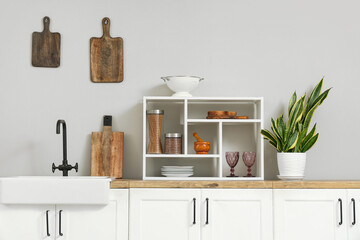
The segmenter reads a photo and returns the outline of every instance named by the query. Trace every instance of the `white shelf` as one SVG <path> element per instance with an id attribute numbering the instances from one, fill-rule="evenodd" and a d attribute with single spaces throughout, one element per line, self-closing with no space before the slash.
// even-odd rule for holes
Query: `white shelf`
<path id="1" fill-rule="evenodd" d="M 186 99 L 190 101 L 195 101 L 199 100 L 207 102 L 215 100 L 214 101 L 239 101 L 249 102 L 258 101 L 263 101 L 263 97 L 181 97 L 163 96 L 146 96 L 145 95 L 144 100 L 184 100 Z"/>
<path id="2" fill-rule="evenodd" d="M 263 105 L 263 97 L 180 97 L 154 96 L 156 97 L 144 97 L 143 104 L 143 180 L 226 180 L 243 181 L 264 180 L 264 140 L 259 131 L 263 128 Z M 165 110 L 163 121 L 164 133 L 169 132 L 178 132 L 182 133 L 183 139 L 183 154 L 147 154 L 148 134 L 148 125 L 146 115 L 146 110 L 161 109 Z M 241 158 L 242 152 L 247 151 L 256 151 L 256 162 L 252 169 L 252 174 L 256 176 L 251 178 L 243 177 L 230 178 L 225 176 L 230 175 L 230 169 L 226 162 L 225 155 L 227 151 L 240 151 L 240 158 L 235 170 L 235 175 L 242 176 L 246 175 L 246 168 Z M 194 177 L 178 178 L 167 177 L 161 176 L 161 166 L 165 165 L 177 165 L 181 166 L 188 165 L 194 166 Z M 249 116 L 250 119 L 205 119 L 209 111 L 216 111 L 214 110 L 235 111 L 240 115 Z M 211 142 L 211 149 L 208 155 L 195 154 L 193 132 L 197 132 L 204 140 Z"/>

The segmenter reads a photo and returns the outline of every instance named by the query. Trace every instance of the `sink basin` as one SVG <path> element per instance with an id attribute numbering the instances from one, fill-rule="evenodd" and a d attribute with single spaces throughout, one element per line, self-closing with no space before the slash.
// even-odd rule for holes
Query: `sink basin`
<path id="1" fill-rule="evenodd" d="M 110 183 L 112 179 L 107 177 L 92 177 L 88 176 L 74 177 L 42 176 L 21 176 L 17 177 L 12 177 L 0 178 L 0 203 L 7 204 L 107 204 L 109 200 Z"/>

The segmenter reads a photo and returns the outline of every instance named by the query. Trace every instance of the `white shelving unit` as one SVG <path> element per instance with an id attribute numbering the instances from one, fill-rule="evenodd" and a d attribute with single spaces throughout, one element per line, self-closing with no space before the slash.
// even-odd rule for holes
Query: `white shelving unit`
<path id="1" fill-rule="evenodd" d="M 143 102 L 143 180 L 264 180 L 264 140 L 259 131 L 263 128 L 263 97 L 208 97 L 175 98 L 173 97 L 144 97 Z M 169 132 L 178 132 L 183 135 L 182 154 L 147 154 L 148 140 L 148 126 L 146 110 L 159 109 L 164 110 L 163 125 L 163 130 L 162 134 Z M 172 178 L 161 176 L 161 166 L 183 166 L 194 166 L 194 176 L 183 178 Z M 240 115 L 247 115 L 250 119 L 206 119 L 208 111 L 235 111 Z M 193 146 L 196 140 L 191 134 L 196 131 L 202 139 L 211 143 L 211 148 L 209 154 L 205 155 L 198 154 L 194 151 Z M 241 176 L 246 175 L 247 169 L 242 160 L 241 156 L 244 151 L 256 151 L 256 161 L 252 169 L 252 174 L 256 176 L 251 178 Z M 230 168 L 226 162 L 225 155 L 227 151 L 240 151 L 240 158 L 235 170 L 235 175 L 240 177 L 225 177 L 230 174 Z M 165 141 L 162 137 L 162 145 Z"/>

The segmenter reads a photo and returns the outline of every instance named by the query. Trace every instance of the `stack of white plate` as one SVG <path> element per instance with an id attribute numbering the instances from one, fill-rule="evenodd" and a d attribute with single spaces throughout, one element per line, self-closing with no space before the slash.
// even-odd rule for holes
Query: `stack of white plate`
<path id="1" fill-rule="evenodd" d="M 164 176 L 169 177 L 189 177 L 193 175 L 194 173 L 194 166 L 162 166 L 161 170 L 161 174 Z"/>

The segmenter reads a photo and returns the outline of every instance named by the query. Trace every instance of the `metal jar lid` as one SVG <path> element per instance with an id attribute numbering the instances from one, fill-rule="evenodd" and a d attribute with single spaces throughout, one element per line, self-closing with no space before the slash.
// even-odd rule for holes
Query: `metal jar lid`
<path id="1" fill-rule="evenodd" d="M 181 138 L 182 136 L 182 134 L 180 133 L 165 133 L 165 137 L 168 138 Z"/>
<path id="2" fill-rule="evenodd" d="M 156 110 L 147 110 L 146 113 L 148 115 L 163 115 L 164 114 L 164 110 L 154 109 Z"/>

